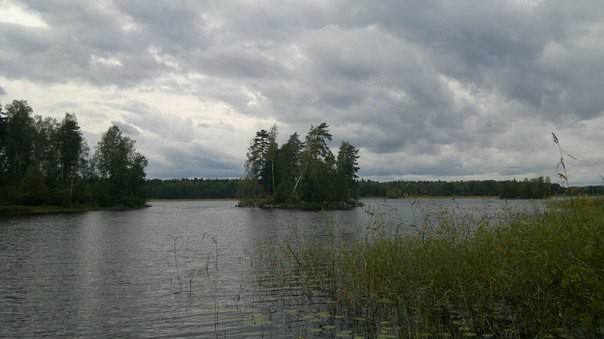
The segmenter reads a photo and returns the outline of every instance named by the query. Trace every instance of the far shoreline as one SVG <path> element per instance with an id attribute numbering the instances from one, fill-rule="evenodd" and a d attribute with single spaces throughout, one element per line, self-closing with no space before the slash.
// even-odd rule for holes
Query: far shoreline
<path id="1" fill-rule="evenodd" d="M 140 209 L 150 207 L 149 203 L 147 201 L 144 205 L 135 207 L 121 206 L 120 205 L 116 206 L 101 207 L 97 206 L 77 206 L 67 207 L 48 205 L 33 206 L 15 205 L 8 205 L 0 206 L 0 218 L 24 216 L 72 213 L 81 213 L 95 211 L 123 211 Z"/>

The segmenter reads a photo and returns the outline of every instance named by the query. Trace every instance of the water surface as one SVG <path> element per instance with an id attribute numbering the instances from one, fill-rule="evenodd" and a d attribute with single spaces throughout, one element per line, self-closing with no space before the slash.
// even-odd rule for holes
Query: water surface
<path id="1" fill-rule="evenodd" d="M 281 286 L 272 274 L 271 266 L 280 264 L 262 262 L 263 252 L 273 250 L 294 232 L 301 234 L 320 234 L 327 231 L 326 224 L 330 223 L 341 237 L 353 239 L 376 217 L 415 226 L 443 210 L 460 215 L 470 213 L 484 219 L 493 218 L 504 208 L 522 209 L 542 207 L 542 202 L 469 199 L 382 200 L 365 200 L 366 208 L 347 211 L 315 212 L 237 208 L 234 201 L 189 201 L 153 202 L 151 208 L 128 211 L 100 211 L 81 213 L 20 217 L 0 219 L 0 337 L 37 337 L 46 336 L 93 337 L 283 337 L 312 336 L 327 326 L 321 322 L 323 305 L 315 299 L 311 305 L 302 305 L 309 300 L 302 295 L 301 286 Z"/>

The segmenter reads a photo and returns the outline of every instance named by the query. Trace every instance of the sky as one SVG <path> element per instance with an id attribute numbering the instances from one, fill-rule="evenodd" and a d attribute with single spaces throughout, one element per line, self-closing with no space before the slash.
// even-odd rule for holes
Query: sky
<path id="1" fill-rule="evenodd" d="M 147 178 L 242 178 L 247 149 L 256 132 L 277 125 L 281 145 L 295 132 L 304 137 L 313 124 L 329 123 L 334 153 L 344 140 L 359 148 L 359 177 L 374 180 L 508 180 L 548 176 L 556 183 L 561 152 L 552 139 L 552 131 L 558 136 L 571 185 L 603 185 L 604 165 L 604 0 L 474 0 L 294 1 L 280 0 L 148 1 L 138 0 L 100 1 L 0 0 L 0 101 L 4 106 L 15 100 L 27 100 L 35 114 L 61 120 L 67 112 L 75 114 L 92 152 L 103 134 L 113 123 L 136 142 L 136 149 L 148 158 Z"/>

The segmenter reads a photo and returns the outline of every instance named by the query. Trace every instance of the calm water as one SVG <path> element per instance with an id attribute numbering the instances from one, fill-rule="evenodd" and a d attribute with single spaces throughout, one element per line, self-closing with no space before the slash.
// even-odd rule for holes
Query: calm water
<path id="1" fill-rule="evenodd" d="M 444 209 L 460 215 L 467 212 L 482 218 L 492 218 L 503 208 L 533 208 L 534 203 L 542 207 L 542 202 L 486 200 L 482 199 L 412 200 L 366 200 L 366 208 L 349 211 L 309 212 L 237 208 L 234 201 L 153 202 L 151 208 L 129 211 L 106 211 L 0 219 L 0 337 L 39 337 L 44 336 L 103 337 L 284 337 L 313 336 L 320 333 L 323 304 L 316 300 L 307 306 L 298 286 L 281 286 L 271 274 L 271 266 L 260 259 L 264 252 L 270 251 L 293 232 L 313 234 L 324 232 L 326 220 L 331 220 L 340 236 L 354 238 L 370 221 L 370 214 L 386 220 L 415 224 L 421 223 L 432 214 Z"/>

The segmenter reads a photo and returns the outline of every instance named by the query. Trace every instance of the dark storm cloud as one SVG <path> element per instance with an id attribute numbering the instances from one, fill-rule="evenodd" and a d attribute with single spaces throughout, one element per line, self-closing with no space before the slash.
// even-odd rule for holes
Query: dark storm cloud
<path id="1" fill-rule="evenodd" d="M 205 105 L 220 104 L 223 112 L 233 112 L 265 122 L 267 130 L 274 121 L 288 132 L 298 131 L 303 137 L 312 123 L 329 122 L 335 145 L 346 139 L 362 149 L 361 174 L 372 177 L 410 174 L 461 177 L 487 173 L 505 176 L 544 171 L 545 161 L 523 153 L 550 151 L 549 131 L 582 125 L 586 135 L 597 137 L 604 106 L 604 3 L 600 1 L 428 1 L 420 0 L 367 2 L 363 1 L 303 2 L 193 1 L 189 2 L 161 1 L 56 2 L 39 0 L 21 2 L 26 11 L 38 14 L 48 28 L 28 27 L 0 21 L 0 66 L 0 77 L 48 83 L 79 83 L 95 86 L 114 86 L 118 90 L 132 89 L 151 93 L 193 96 Z M 134 97 L 105 104 L 121 113 L 109 119 L 138 134 L 141 144 L 163 138 L 170 147 L 148 147 L 150 152 L 158 152 L 150 166 L 157 176 L 174 177 L 202 167 L 208 173 L 238 173 L 249 137 L 229 135 L 237 127 L 222 129 L 192 119 L 193 112 L 161 108 Z M 222 159 L 213 145 L 218 129 L 224 139 L 241 143 L 242 155 Z M 175 145 L 194 148 L 195 152 L 174 151 Z M 169 166 L 182 163 L 183 170 Z"/>

